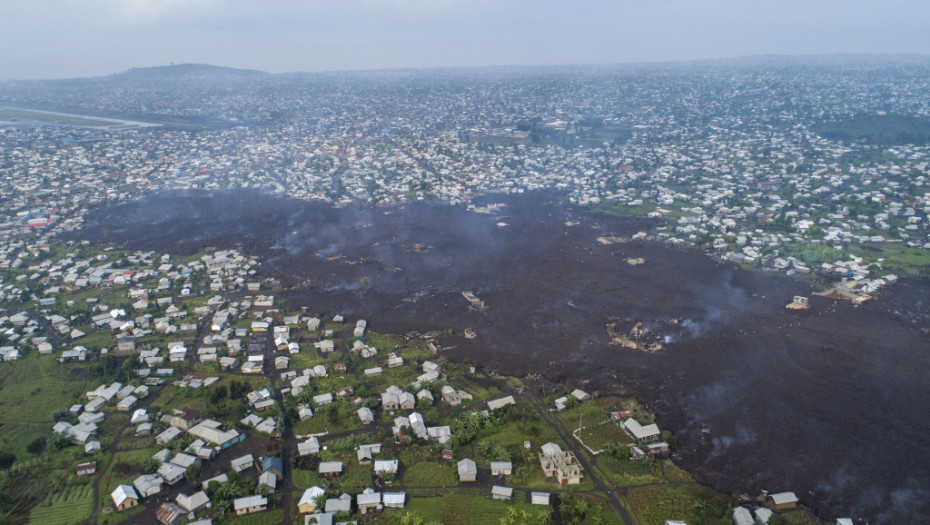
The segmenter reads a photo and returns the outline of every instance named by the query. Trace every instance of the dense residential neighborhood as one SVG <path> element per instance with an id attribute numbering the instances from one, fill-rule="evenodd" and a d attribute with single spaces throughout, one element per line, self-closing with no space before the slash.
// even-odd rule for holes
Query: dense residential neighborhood
<path id="1" fill-rule="evenodd" d="M 924 75 L 887 76 L 873 92 L 873 75 L 804 62 L 771 70 L 736 64 L 708 71 L 681 66 L 479 71 L 436 73 L 373 72 L 365 81 L 339 74 L 267 76 L 208 70 L 191 77 L 138 78 L 133 72 L 105 81 L 0 82 L 0 118 L 0 435 L 0 518 L 16 523 L 180 524 L 499 523 L 819 523 L 795 493 L 725 494 L 699 484 L 679 466 L 674 428 L 624 390 L 596 391 L 585 379 L 559 385 L 537 376 L 505 377 L 476 360 L 453 362 L 437 342 L 439 332 L 387 334 L 377 314 L 358 316 L 311 306 L 293 306 L 289 286 L 261 271 L 262 260 L 236 230 L 228 249 L 175 250 L 177 231 L 162 232 L 158 216 L 148 217 L 153 235 L 164 235 L 164 251 L 130 249 L 74 238 L 92 215 L 143 197 L 208 192 L 254 192 L 341 208 L 391 211 L 421 201 L 492 217 L 494 227 L 506 228 L 507 195 L 555 193 L 564 205 L 593 214 L 634 218 L 643 229 L 625 238 L 597 233 L 600 245 L 655 241 L 708 253 L 716 263 L 811 280 L 823 295 L 860 305 L 930 268 L 930 138 L 910 129 L 930 112 Z M 607 325 L 613 343 L 642 350 L 648 327 L 629 319 L 632 328 L 622 335 Z M 472 291 L 452 293 L 465 309 L 483 315 L 489 306 Z M 84 113 L 128 114 L 132 119 L 74 123 Z M 54 119 L 31 105 L 67 108 Z M 809 298 L 798 295 L 788 308 L 807 309 Z M 286 253 L 297 231 L 274 244 Z M 884 118 L 877 124 L 861 123 L 863 113 Z M 714 455 L 724 455 L 730 443 L 714 444 Z M 368 290 L 368 277 L 350 285 Z M 321 249 L 321 260 L 341 256 Z"/>
<path id="2" fill-rule="evenodd" d="M 5 220 L 0 226 L 0 267 L 21 267 L 25 256 L 47 248 L 53 238 L 82 225 L 90 208 L 156 191 L 254 189 L 295 199 L 320 200 L 344 206 L 367 202 L 387 206 L 423 199 L 471 207 L 476 212 L 497 213 L 493 207 L 473 205 L 475 196 L 555 189 L 572 203 L 609 213 L 654 218 L 653 237 L 676 245 L 696 246 L 721 258 L 790 275 L 814 272 L 849 281 L 856 294 L 869 294 L 894 282 L 894 268 L 913 268 L 930 250 L 926 216 L 930 210 L 929 149 L 924 141 L 907 142 L 909 130 L 890 138 L 866 131 L 851 141 L 829 126 L 847 120 L 854 129 L 861 114 L 904 115 L 927 113 L 925 83 L 886 83 L 899 94 L 892 100 L 869 94 L 867 73 L 849 74 L 840 66 L 822 68 L 800 64 L 786 70 L 780 83 L 769 83 L 767 74 L 750 67 L 715 70 L 676 99 L 685 88 L 660 81 L 668 73 L 690 83 L 696 74 L 685 70 L 637 71 L 637 85 L 622 82 L 633 70 L 595 71 L 559 81 L 531 107 L 524 103 L 522 87 L 535 85 L 532 74 L 449 77 L 444 84 L 424 74 L 411 80 L 436 95 L 403 100 L 404 112 L 395 112 L 402 80 L 388 71 L 374 77 L 376 95 L 367 104 L 353 104 L 364 88 L 341 89 L 324 81 L 309 87 L 323 95 L 321 104 L 309 103 L 300 90 L 272 76 L 246 81 L 231 72 L 228 81 L 246 90 L 241 96 L 198 98 L 207 87 L 167 77 L 163 88 L 182 89 L 183 96 L 169 104 L 151 90 L 132 92 L 118 101 L 80 84 L 34 91 L 25 83 L 0 86 L 0 103 L 65 103 L 85 111 L 134 111 L 142 107 L 159 107 L 152 118 L 207 115 L 228 121 L 229 127 L 191 131 L 157 127 L 75 127 L 0 125 L 0 193 Z M 268 124 L 269 101 L 248 95 L 266 84 L 279 88 L 278 104 L 286 102 L 289 112 Z M 623 100 L 677 100 L 662 113 L 647 103 L 639 112 L 626 111 Z M 488 99 L 472 85 L 479 80 L 499 88 L 500 97 Z M 108 274 L 83 275 L 90 283 Z M 120 80 L 129 87 L 138 82 L 130 76 Z M 562 100 L 571 91 L 571 104 Z"/>

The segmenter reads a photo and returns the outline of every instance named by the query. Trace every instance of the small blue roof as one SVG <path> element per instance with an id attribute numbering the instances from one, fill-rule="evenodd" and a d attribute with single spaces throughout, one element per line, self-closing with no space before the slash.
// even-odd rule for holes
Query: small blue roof
<path id="1" fill-rule="evenodd" d="M 277 457 L 263 457 L 261 461 L 261 468 L 263 472 L 267 471 L 273 468 L 279 473 L 283 473 L 283 462 L 281 458 Z"/>

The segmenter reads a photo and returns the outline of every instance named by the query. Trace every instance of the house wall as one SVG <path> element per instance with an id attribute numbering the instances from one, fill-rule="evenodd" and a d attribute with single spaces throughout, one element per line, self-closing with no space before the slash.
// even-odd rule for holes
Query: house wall
<path id="1" fill-rule="evenodd" d="M 260 512 L 266 510 L 266 506 L 262 505 L 263 506 L 256 506 L 244 508 L 237 511 L 237 515 L 245 515 Z"/>

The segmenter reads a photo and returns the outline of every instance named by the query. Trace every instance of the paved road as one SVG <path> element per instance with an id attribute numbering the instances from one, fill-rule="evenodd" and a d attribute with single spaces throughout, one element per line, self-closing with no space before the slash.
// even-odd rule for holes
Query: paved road
<path id="1" fill-rule="evenodd" d="M 275 491 L 281 494 L 280 507 L 284 510 L 283 523 L 292 523 L 292 514 L 291 495 L 295 489 L 293 484 L 290 461 L 291 451 L 296 449 L 297 440 L 294 435 L 290 419 L 285 417 L 285 429 L 278 441 L 280 445 L 280 455 L 283 465 L 283 479 Z M 272 338 L 269 334 L 265 339 L 266 343 L 265 356 L 265 374 L 273 385 L 279 373 L 274 364 L 274 360 L 277 355 L 277 351 Z M 279 389 L 271 389 L 274 398 L 283 412 L 283 400 Z"/>
<path id="2" fill-rule="evenodd" d="M 528 400 L 546 421 L 559 435 L 566 444 L 575 454 L 584 469 L 586 475 L 590 477 L 597 490 L 607 495 L 608 501 L 626 525 L 634 525 L 638 524 L 622 505 L 616 492 L 612 492 L 608 485 L 599 477 L 573 435 L 565 428 L 563 424 L 548 411 L 537 393 L 534 385 L 530 384 L 524 391 Z"/>

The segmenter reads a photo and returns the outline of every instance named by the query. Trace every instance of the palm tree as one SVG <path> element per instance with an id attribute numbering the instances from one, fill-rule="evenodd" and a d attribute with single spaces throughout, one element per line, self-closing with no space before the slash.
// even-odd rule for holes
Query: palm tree
<path id="1" fill-rule="evenodd" d="M 424 525 L 424 521 L 422 517 L 419 513 L 415 512 L 406 512 L 400 516 L 398 521 L 399 525 Z"/>
<path id="2" fill-rule="evenodd" d="M 500 518 L 500 525 L 514 525 L 518 523 L 524 523 L 524 520 L 519 520 L 519 513 L 515 506 L 511 505 L 507 507 L 507 514 Z"/>
<path id="3" fill-rule="evenodd" d="M 543 525 L 549 525 L 552 521 L 552 514 L 551 509 L 541 509 L 538 514 L 535 521 Z"/>

